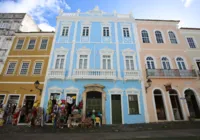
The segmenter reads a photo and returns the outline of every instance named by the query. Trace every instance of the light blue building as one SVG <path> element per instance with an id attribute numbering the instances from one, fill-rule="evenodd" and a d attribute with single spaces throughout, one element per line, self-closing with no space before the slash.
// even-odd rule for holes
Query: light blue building
<path id="1" fill-rule="evenodd" d="M 102 114 L 102 120 L 103 124 L 121 124 L 144 123 L 146 119 L 145 114 L 144 91 L 142 87 L 139 62 L 138 50 L 135 39 L 136 28 L 135 21 L 132 14 L 119 14 L 116 12 L 109 14 L 102 11 L 97 6 L 93 10 L 83 13 L 79 10 L 75 13 L 66 13 L 60 12 L 57 18 L 56 34 L 54 40 L 51 56 L 49 63 L 49 70 L 42 99 L 42 104 L 45 109 L 47 107 L 50 96 L 56 96 L 57 99 L 66 99 L 67 96 L 76 96 L 76 105 L 83 99 L 83 115 L 86 115 L 93 110 Z"/>

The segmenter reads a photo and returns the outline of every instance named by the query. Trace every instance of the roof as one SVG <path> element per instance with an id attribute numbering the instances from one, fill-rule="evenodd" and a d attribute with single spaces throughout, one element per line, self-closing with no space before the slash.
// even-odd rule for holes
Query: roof
<path id="1" fill-rule="evenodd" d="M 53 31 L 42 31 L 40 32 L 14 32 L 17 33 L 56 33 Z"/>
<path id="2" fill-rule="evenodd" d="M 179 29 L 188 30 L 200 30 L 200 28 L 194 28 L 186 27 L 182 27 Z"/>
<path id="3" fill-rule="evenodd" d="M 157 21 L 170 22 L 180 22 L 180 20 L 166 20 L 152 19 L 136 19 L 134 20 L 141 21 Z"/>

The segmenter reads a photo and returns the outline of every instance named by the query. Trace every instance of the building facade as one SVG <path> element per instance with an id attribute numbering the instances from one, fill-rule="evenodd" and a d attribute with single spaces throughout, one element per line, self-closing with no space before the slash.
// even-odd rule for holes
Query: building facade
<path id="1" fill-rule="evenodd" d="M 52 96 L 58 100 L 67 98 L 67 96 L 76 96 L 76 105 L 82 100 L 83 102 L 83 115 L 85 116 L 94 110 L 102 115 L 102 124 L 122 124 L 141 123 L 145 122 L 145 112 L 144 94 L 141 82 L 139 59 L 137 48 L 135 41 L 135 21 L 132 14 L 123 15 L 116 12 L 110 14 L 102 11 L 96 6 L 94 9 L 83 13 L 79 10 L 75 13 L 63 13 L 62 10 L 57 18 L 56 34 L 55 37 L 49 65 L 49 71 L 47 75 L 47 79 L 42 99 L 42 105 L 47 110 L 48 102 Z"/>
<path id="2" fill-rule="evenodd" d="M 53 40 L 54 32 L 20 32 L 15 34 L 16 35 L 12 44 L 11 50 L 6 61 L 2 72 L 0 76 L 0 101 L 8 107 L 9 105 L 14 104 L 18 107 L 22 107 L 24 105 L 29 106 L 27 107 L 32 108 L 33 102 L 37 100 L 40 101 L 44 82 L 47 69 L 48 62 Z M 39 85 L 37 88 L 35 84 Z"/>
<path id="3" fill-rule="evenodd" d="M 22 13 L 0 13 L 0 73 L 1 73 L 7 57 L 9 53 L 12 43 L 14 38 L 15 32 L 19 32 L 19 31 L 23 32 L 38 31 L 40 30 L 37 25 L 34 21 L 28 14 Z"/>
<path id="4" fill-rule="evenodd" d="M 199 109 L 199 91 L 199 79 L 197 74 L 193 66 L 192 60 L 190 54 L 188 50 L 188 45 L 186 42 L 185 37 L 183 37 L 178 26 L 179 21 L 167 20 L 156 20 L 140 19 L 136 19 L 137 24 L 138 40 L 140 43 L 140 58 L 142 67 L 142 71 L 144 78 L 144 82 L 147 81 L 145 86 L 146 92 L 146 102 L 148 111 L 149 121 L 150 122 L 168 121 L 187 120 L 191 117 L 200 118 Z"/>

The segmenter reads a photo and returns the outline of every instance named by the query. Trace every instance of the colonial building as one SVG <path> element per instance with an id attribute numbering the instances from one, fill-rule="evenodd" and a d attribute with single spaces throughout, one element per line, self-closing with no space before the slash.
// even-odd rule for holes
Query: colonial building
<path id="1" fill-rule="evenodd" d="M 9 53 L 12 43 L 14 38 L 15 32 L 19 32 L 19 31 L 23 32 L 38 31 L 40 30 L 37 25 L 34 21 L 28 14 L 24 13 L 0 13 L 0 73 L 1 73 L 7 57 Z"/>
<path id="2" fill-rule="evenodd" d="M 137 48 L 138 47 L 135 42 L 135 21 L 132 14 L 118 14 L 116 11 L 112 13 L 106 13 L 102 11 L 96 6 L 94 9 L 87 12 L 80 12 L 80 9 L 75 13 L 63 13 L 62 10 L 57 18 L 56 34 L 55 37 L 49 65 L 49 71 L 47 77 L 47 83 L 46 83 L 42 98 L 43 106 L 46 110 L 48 103 L 48 101 L 52 96 L 58 100 L 67 98 L 67 96 L 76 96 L 76 105 L 83 99 L 83 115 L 85 116 L 94 110 L 102 115 L 102 120 L 103 124 L 122 124 L 141 123 L 145 122 L 145 114 L 146 110 L 144 96 L 146 94 L 143 90 L 141 82 L 139 59 Z"/>
<path id="3" fill-rule="evenodd" d="M 146 83 L 145 87 L 146 89 L 146 102 L 148 111 L 149 121 L 151 122 L 168 121 L 187 120 L 192 117 L 200 118 L 199 105 L 199 81 L 198 76 L 193 65 L 194 61 L 192 60 L 190 55 L 194 55 L 194 51 L 192 49 L 188 49 L 188 44 L 186 43 L 186 39 L 189 41 L 189 46 L 198 50 L 197 46 L 195 44 L 191 44 L 191 38 L 192 34 L 186 38 L 181 35 L 180 29 L 178 27 L 179 21 L 173 20 L 156 20 L 140 19 L 136 19 L 137 24 L 138 40 L 140 44 L 140 57 L 142 68 L 142 72 L 144 76 L 144 80 Z M 200 54 L 196 53 L 196 57 Z"/>
<path id="4" fill-rule="evenodd" d="M 0 100 L 8 106 L 10 104 L 14 104 L 19 107 L 25 104 L 30 108 L 31 108 L 35 100 L 40 100 L 46 73 L 50 53 L 52 45 L 52 42 L 54 34 L 53 32 L 19 32 L 15 34 L 16 36 L 14 39 L 11 50 L 6 61 L 2 72 L 0 76 Z"/>

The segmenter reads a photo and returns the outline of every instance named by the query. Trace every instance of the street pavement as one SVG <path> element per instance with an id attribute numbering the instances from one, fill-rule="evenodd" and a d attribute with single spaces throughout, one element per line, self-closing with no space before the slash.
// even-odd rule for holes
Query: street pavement
<path id="1" fill-rule="evenodd" d="M 184 129 L 186 130 L 181 129 L 178 129 L 174 130 L 166 130 L 146 131 L 126 132 L 114 132 L 94 133 L 46 133 L 8 133 L 0 134 L 0 140 L 126 140 L 139 139 L 158 140 L 162 139 L 167 140 L 200 140 L 200 129 Z"/>

